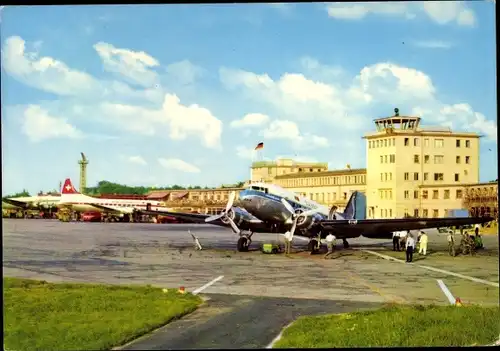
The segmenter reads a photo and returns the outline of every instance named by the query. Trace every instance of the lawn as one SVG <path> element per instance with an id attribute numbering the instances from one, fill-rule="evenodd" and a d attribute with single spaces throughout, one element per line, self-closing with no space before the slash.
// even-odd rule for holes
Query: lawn
<path id="1" fill-rule="evenodd" d="M 500 329 L 499 307 L 485 308 L 477 306 L 464 306 L 460 307 L 450 306 L 388 306 L 378 310 L 365 311 L 350 314 L 328 315 L 308 317 L 302 317 L 285 330 L 281 339 L 275 344 L 273 348 L 321 348 L 344 347 L 390 347 L 455 346 L 488 345 L 498 340 Z"/>
<path id="2" fill-rule="evenodd" d="M 190 294 L 180 294 L 175 291 L 163 292 L 160 288 L 132 286 L 116 286 L 81 284 L 51 284 L 47 282 L 13 278 L 4 278 L 4 349 L 20 351 L 26 350 L 108 350 L 132 340 L 158 327 L 195 310 L 202 300 L 198 297 Z"/>

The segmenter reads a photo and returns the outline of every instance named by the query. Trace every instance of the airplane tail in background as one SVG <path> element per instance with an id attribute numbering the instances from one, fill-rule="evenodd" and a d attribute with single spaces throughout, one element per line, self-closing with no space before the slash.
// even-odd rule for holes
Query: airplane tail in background
<path id="1" fill-rule="evenodd" d="M 358 191 L 354 191 L 351 196 L 348 202 L 344 211 L 343 216 L 346 219 L 351 219 L 362 220 L 366 219 L 366 195 L 363 193 Z"/>
<path id="2" fill-rule="evenodd" d="M 67 195 L 80 194 L 74 187 L 71 181 L 68 177 L 65 181 L 63 186 L 61 190 L 61 194 L 63 195 Z"/>

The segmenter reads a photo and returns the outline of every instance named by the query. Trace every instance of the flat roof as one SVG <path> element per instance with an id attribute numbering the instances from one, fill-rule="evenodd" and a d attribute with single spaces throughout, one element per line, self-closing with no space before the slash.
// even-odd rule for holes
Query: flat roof
<path id="1" fill-rule="evenodd" d="M 366 167 L 361 169 L 351 169 L 335 170 L 331 170 L 319 172 L 300 172 L 281 175 L 275 177 L 276 180 L 287 179 L 300 178 L 319 177 L 332 176 L 351 175 L 355 175 L 366 174 Z"/>

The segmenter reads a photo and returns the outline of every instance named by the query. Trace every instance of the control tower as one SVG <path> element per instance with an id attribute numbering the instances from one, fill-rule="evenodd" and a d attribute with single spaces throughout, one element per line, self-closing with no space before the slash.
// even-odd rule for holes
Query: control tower
<path id="1" fill-rule="evenodd" d="M 80 166 L 80 178 L 79 189 L 82 194 L 85 193 L 86 187 L 87 166 L 89 162 L 88 160 L 85 156 L 83 152 L 81 152 L 82 159 L 77 162 Z"/>
<path id="2" fill-rule="evenodd" d="M 399 109 L 395 107 L 394 112 L 395 112 L 394 116 L 381 118 L 374 121 L 378 133 L 384 132 L 388 134 L 391 134 L 399 131 L 407 133 L 410 132 L 416 132 L 419 127 L 421 119 L 420 117 L 400 116 L 399 113 Z"/>

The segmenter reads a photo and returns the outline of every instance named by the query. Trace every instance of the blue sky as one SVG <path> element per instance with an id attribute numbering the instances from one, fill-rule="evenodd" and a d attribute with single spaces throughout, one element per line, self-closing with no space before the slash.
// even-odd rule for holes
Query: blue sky
<path id="1" fill-rule="evenodd" d="M 137 185 L 218 185 L 248 179 L 253 147 L 261 140 L 266 144 L 261 157 L 272 159 L 286 156 L 329 163 L 331 170 L 346 166 L 365 167 L 365 145 L 361 137 L 373 127 L 372 119 L 391 115 L 395 106 L 404 114 L 419 114 L 426 125 L 449 125 L 454 130 L 482 132 L 480 174 L 483 181 L 497 178 L 497 144 L 494 3 L 478 2 L 387 3 L 342 3 L 189 5 L 5 7 L 1 9 L 3 194 L 10 193 L 26 188 L 32 192 L 57 188 L 60 181 L 69 176 L 78 184 L 79 171 L 77 162 L 81 151 L 89 157 L 88 186 L 104 180 Z"/>

